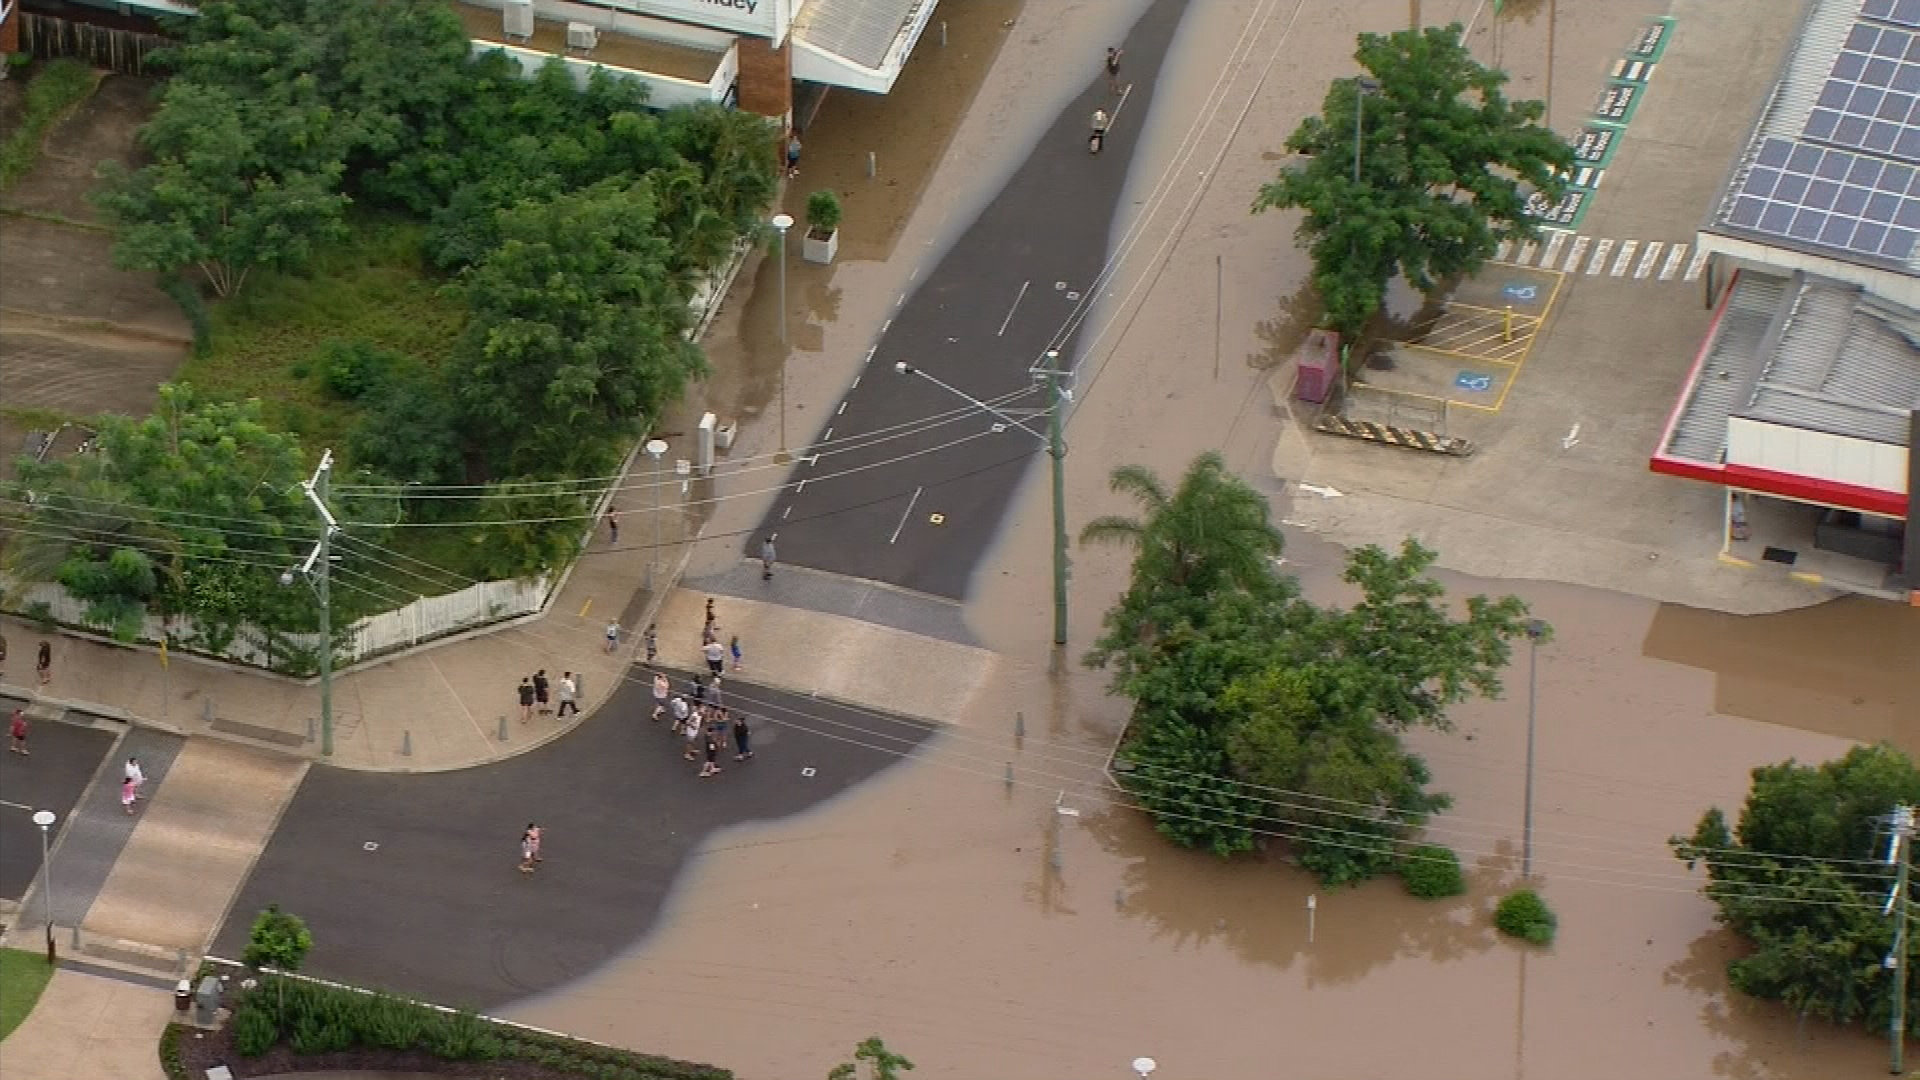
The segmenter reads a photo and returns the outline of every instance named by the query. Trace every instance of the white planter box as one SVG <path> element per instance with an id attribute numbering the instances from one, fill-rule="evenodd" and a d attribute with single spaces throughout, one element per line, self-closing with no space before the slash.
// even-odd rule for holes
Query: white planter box
<path id="1" fill-rule="evenodd" d="M 810 227 L 803 236 L 803 256 L 806 261 L 818 264 L 831 264 L 837 253 L 837 230 L 827 231 L 824 238 L 817 236 L 818 230 Z"/>

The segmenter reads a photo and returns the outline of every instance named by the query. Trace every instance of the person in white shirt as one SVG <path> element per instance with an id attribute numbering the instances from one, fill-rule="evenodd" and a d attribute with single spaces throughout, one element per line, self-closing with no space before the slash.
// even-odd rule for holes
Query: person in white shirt
<path id="1" fill-rule="evenodd" d="M 651 719 L 655 721 L 660 720 L 667 710 L 670 691 L 670 684 L 666 675 L 662 673 L 656 673 L 653 679 L 652 687 L 654 706 Z"/>
<path id="2" fill-rule="evenodd" d="M 142 767 L 137 758 L 130 756 L 126 763 L 124 772 L 125 780 L 132 785 L 135 799 L 140 798 L 139 792 L 143 789 L 146 780 Z"/>
<path id="3" fill-rule="evenodd" d="M 575 714 L 579 713 L 577 702 L 577 684 L 571 672 L 564 672 L 558 684 L 558 702 L 556 718 L 567 716 L 570 709 Z"/>
<path id="4" fill-rule="evenodd" d="M 728 647 L 714 638 L 709 640 L 702 646 L 702 652 L 711 673 L 717 677 L 723 674 Z"/>

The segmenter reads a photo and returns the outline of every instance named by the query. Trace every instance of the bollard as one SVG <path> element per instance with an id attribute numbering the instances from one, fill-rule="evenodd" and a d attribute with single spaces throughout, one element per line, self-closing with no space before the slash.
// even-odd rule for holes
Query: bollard
<path id="1" fill-rule="evenodd" d="M 316 718 L 310 715 L 307 719 L 307 728 L 306 741 L 310 743 L 316 740 Z"/>
<path id="2" fill-rule="evenodd" d="M 877 153 L 870 151 L 867 157 L 867 174 L 870 180 L 877 176 Z"/>
<path id="3" fill-rule="evenodd" d="M 203 699 L 203 723 L 210 725 L 214 722 L 214 706 L 211 697 Z"/>
<path id="4" fill-rule="evenodd" d="M 498 728 L 497 737 L 499 741 L 505 742 L 508 738 L 508 727 L 506 717 L 502 715 L 498 717 Z"/>
<path id="5" fill-rule="evenodd" d="M 1512 340 L 1513 324 L 1513 309 L 1512 305 L 1507 305 L 1505 309 L 1503 329 L 1503 341 L 1510 343 Z"/>
<path id="6" fill-rule="evenodd" d="M 1023 738 L 1025 734 L 1025 724 L 1023 711 L 1016 712 L 1015 732 L 1016 738 Z"/>
<path id="7" fill-rule="evenodd" d="M 403 742 L 401 750 L 402 756 L 411 756 L 412 753 L 410 729 L 403 731 Z"/>
<path id="8" fill-rule="evenodd" d="M 1005 776 L 1005 785 L 1010 792 L 1014 784 L 1014 775 L 1013 766 L 1011 762 L 1006 764 Z"/>
<path id="9" fill-rule="evenodd" d="M 940 25 L 940 43 L 943 48 L 947 46 L 948 42 L 948 24 L 944 19 Z"/>

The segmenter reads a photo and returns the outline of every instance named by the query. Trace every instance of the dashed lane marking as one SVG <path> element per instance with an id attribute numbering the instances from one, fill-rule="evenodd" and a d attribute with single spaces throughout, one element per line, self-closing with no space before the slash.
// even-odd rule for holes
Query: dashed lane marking
<path id="1" fill-rule="evenodd" d="M 1610 238 L 1601 238 L 1594 247 L 1594 254 L 1586 269 L 1588 275 L 1598 274 L 1605 266 L 1615 242 Z"/>
<path id="2" fill-rule="evenodd" d="M 1635 279 L 1639 280 L 1648 278 L 1664 246 L 1664 242 L 1656 241 L 1650 241 L 1646 246 L 1633 275 Z"/>
<path id="3" fill-rule="evenodd" d="M 1710 253 L 1702 250 L 1695 253 L 1689 263 L 1684 277 L 1684 281 L 1691 282 L 1697 280 Z"/>
<path id="4" fill-rule="evenodd" d="M 1690 248 L 1690 244 L 1676 243 L 1669 249 L 1667 257 L 1660 270 L 1659 279 L 1663 281 L 1672 280 Z"/>
<path id="5" fill-rule="evenodd" d="M 1619 252 L 1610 272 L 1610 276 L 1617 278 L 1622 277 L 1632 262 L 1638 247 L 1638 241 L 1630 239 L 1622 242 L 1619 248 Z"/>
<path id="6" fill-rule="evenodd" d="M 1568 232 L 1555 230 L 1550 232 L 1546 247 L 1539 264 L 1544 267 L 1552 265 L 1558 256 L 1562 247 L 1569 236 Z"/>
<path id="7" fill-rule="evenodd" d="M 1572 273 L 1576 271 L 1590 244 L 1590 238 L 1585 236 L 1577 236 L 1571 246 L 1566 262 L 1561 268 L 1563 273 Z"/>

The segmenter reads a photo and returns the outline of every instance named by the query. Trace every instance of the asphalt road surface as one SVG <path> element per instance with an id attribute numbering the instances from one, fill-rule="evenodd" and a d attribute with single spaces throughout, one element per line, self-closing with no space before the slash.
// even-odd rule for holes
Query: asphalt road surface
<path id="1" fill-rule="evenodd" d="M 460 1006 L 493 1009 L 584 976 L 650 931 L 684 865 L 717 828 L 796 814 L 869 778 L 930 737 L 924 723 L 886 719 L 728 678 L 726 703 L 752 716 L 754 760 L 737 764 L 729 747 L 720 776 L 702 780 L 681 756 L 681 741 L 648 720 L 652 702 L 646 676 L 638 668 L 613 700 L 568 737 L 495 766 L 432 774 L 388 775 L 317 767 L 310 771 L 229 914 L 212 951 L 230 960 L 240 957 L 252 918 L 270 902 L 307 919 L 315 940 L 305 972 Z M 533 876 L 518 873 L 519 837 L 530 820 L 542 825 L 544 862 Z"/>
<path id="2" fill-rule="evenodd" d="M 113 733 L 56 722 L 33 722 L 28 740 L 29 756 L 0 752 L 0 898 L 19 900 L 25 895 L 41 868 L 41 831 L 30 821 L 33 810 L 50 809 L 58 816 L 49 838 L 56 843 L 71 820 L 85 790 L 113 746 Z M 4 738 L 4 727 L 17 704 L 11 699 L 0 699 L 0 738 Z"/>
<path id="3" fill-rule="evenodd" d="M 1043 459 L 1044 415 L 993 433 L 994 420 L 930 381 L 893 370 L 904 361 L 968 395 L 990 401 L 1027 389 L 1014 408 L 1045 408 L 1030 371 L 1050 347 L 1071 362 L 1074 334 L 1061 335 L 1076 304 L 1096 290 L 1128 168 L 1163 60 L 1188 0 L 1156 0 L 1125 39 L 1125 105 L 1110 94 L 1099 54 L 1084 58 L 1091 78 L 1087 90 L 1066 108 L 1022 167 L 895 316 L 829 425 L 826 453 L 796 463 L 790 487 L 746 546 L 757 557 L 761 538 L 773 532 L 780 561 L 893 584 L 941 597 L 963 600 L 976 566 L 995 537 L 1012 496 L 1032 462 Z M 1096 157 L 1086 149 L 1091 115 L 1097 107 L 1116 115 L 1104 151 Z M 834 444 L 864 434 L 877 437 L 835 452 Z M 928 428 L 915 421 L 950 413 L 953 420 Z M 901 437 L 884 437 L 903 425 Z"/>

